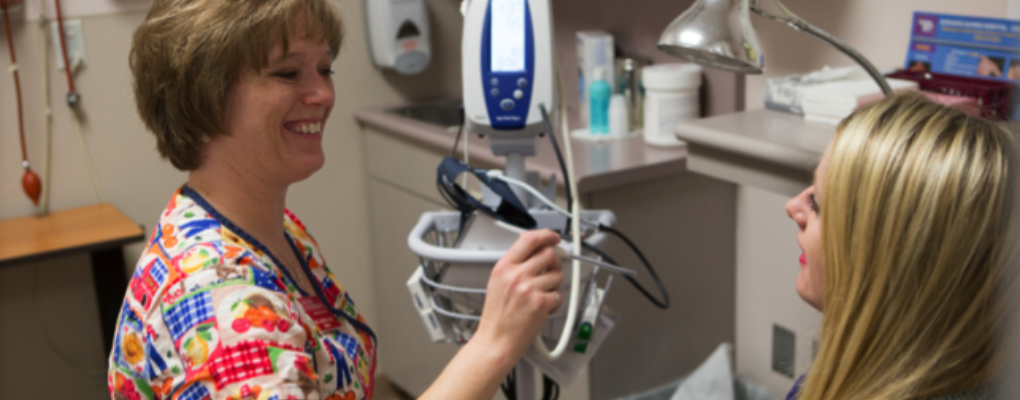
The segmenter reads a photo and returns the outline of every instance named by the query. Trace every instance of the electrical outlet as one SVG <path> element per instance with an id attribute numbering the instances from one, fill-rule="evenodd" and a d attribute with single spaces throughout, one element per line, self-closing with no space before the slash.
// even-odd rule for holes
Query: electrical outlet
<path id="1" fill-rule="evenodd" d="M 793 331 L 777 324 L 773 324 L 773 329 L 772 352 L 772 369 L 778 373 L 793 379 L 795 375 L 796 334 Z"/>
<path id="2" fill-rule="evenodd" d="M 64 20 L 65 39 L 66 43 L 68 60 L 72 65 L 72 71 L 84 67 L 87 63 L 87 58 L 85 49 L 82 22 L 79 18 L 71 20 Z M 59 29 L 56 21 L 51 23 L 53 43 L 56 55 L 58 70 L 64 71 L 64 62 L 62 53 L 60 40 L 58 34 Z"/>

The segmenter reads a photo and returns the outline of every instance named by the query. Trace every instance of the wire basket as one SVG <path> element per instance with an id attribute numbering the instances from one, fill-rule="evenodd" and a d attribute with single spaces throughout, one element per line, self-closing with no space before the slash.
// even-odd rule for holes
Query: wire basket
<path id="1" fill-rule="evenodd" d="M 913 72 L 901 70 L 885 75 L 890 78 L 909 80 L 917 82 L 920 89 L 924 91 L 956 96 L 975 98 L 980 111 L 980 117 L 996 120 L 1003 120 L 1008 118 L 1010 114 L 1012 83 L 985 79 L 972 78 L 952 75 L 927 72 Z"/>
<path id="2" fill-rule="evenodd" d="M 485 299 L 485 287 L 492 269 L 499 259 L 505 254 L 505 250 L 467 250 L 454 248 L 460 230 L 461 214 L 457 212 L 429 212 L 423 214 L 409 236 L 408 245 L 419 258 L 422 272 L 421 281 L 428 304 L 416 304 L 420 312 L 426 308 L 432 309 L 436 324 L 443 330 L 442 341 L 457 343 L 463 343 L 469 340 L 477 327 Z M 566 218 L 553 211 L 531 211 L 538 227 L 563 232 L 566 226 Z M 542 328 L 542 335 L 548 341 L 554 341 L 562 331 L 566 318 L 566 307 L 562 305 Z M 616 221 L 612 211 L 591 210 L 580 212 L 581 219 L 610 226 Z M 582 267 L 580 307 L 582 311 L 589 290 L 594 283 L 594 269 Z M 582 223 L 582 238 L 588 244 L 599 248 L 606 235 Z M 565 300 L 569 292 L 571 275 L 567 269 L 564 273 L 564 282 L 560 289 Z M 425 321 L 427 329 L 430 322 Z"/>

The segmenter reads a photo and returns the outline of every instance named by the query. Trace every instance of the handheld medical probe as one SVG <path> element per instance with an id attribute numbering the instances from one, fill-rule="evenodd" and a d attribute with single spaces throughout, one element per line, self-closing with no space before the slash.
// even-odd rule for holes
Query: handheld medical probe
<path id="1" fill-rule="evenodd" d="M 576 260 L 591 265 L 600 267 L 625 276 L 635 277 L 638 275 L 635 271 L 585 256 L 570 253 L 561 246 L 556 246 L 554 249 L 555 254 L 564 261 Z M 496 225 L 509 231 L 520 234 L 526 230 L 501 221 L 495 221 Z"/>

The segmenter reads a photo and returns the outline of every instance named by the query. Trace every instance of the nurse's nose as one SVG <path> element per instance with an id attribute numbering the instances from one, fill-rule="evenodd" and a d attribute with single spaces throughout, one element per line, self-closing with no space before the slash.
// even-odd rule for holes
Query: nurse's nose
<path id="1" fill-rule="evenodd" d="M 808 194 L 811 188 L 806 189 L 796 196 L 790 199 L 786 204 L 785 208 L 789 217 L 795 221 L 800 229 L 804 229 L 807 221 L 807 212 L 809 211 L 808 198 Z"/>
<path id="2" fill-rule="evenodd" d="M 331 108 L 335 100 L 335 93 L 332 78 L 317 76 L 306 85 L 305 92 L 304 101 L 307 105 L 325 108 Z"/>

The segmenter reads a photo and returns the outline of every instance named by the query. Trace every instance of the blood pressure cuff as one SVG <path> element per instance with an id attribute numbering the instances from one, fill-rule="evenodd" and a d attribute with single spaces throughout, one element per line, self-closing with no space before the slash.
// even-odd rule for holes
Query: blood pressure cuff
<path id="1" fill-rule="evenodd" d="M 526 229 L 532 229 L 536 227 L 536 222 L 522 202 L 505 182 L 490 179 L 485 170 L 472 168 L 468 165 L 451 157 L 445 157 L 437 169 L 437 184 L 455 204 L 463 216 L 471 215 L 476 209 L 498 220 Z M 469 194 L 460 186 L 456 182 L 456 178 L 465 173 L 471 173 L 492 192 L 502 199 L 496 209 L 491 208 Z"/>

